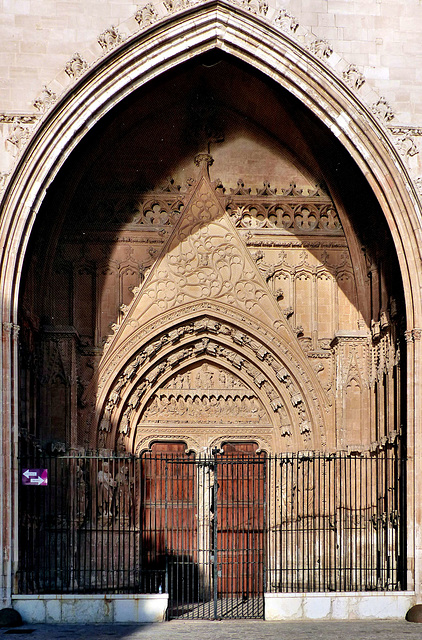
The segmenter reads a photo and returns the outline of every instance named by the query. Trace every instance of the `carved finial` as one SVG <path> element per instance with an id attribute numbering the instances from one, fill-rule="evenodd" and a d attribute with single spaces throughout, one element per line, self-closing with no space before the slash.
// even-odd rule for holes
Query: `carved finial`
<path id="1" fill-rule="evenodd" d="M 209 178 L 209 167 L 213 164 L 214 160 L 210 154 L 206 153 L 200 153 L 195 156 L 194 161 L 196 165 L 200 168 L 201 175 L 204 175 Z"/>

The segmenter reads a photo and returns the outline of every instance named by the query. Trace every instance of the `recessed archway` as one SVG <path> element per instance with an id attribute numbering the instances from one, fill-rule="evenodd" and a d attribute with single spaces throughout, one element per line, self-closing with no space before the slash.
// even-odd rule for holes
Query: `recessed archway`
<path id="1" fill-rule="evenodd" d="M 256 17 L 231 8 L 224 3 L 216 2 L 196 9 L 181 19 L 175 18 L 122 46 L 77 86 L 72 96 L 66 97 L 55 107 L 30 145 L 6 194 L 4 228 L 8 227 L 9 242 L 3 263 L 3 322 L 17 324 L 19 278 L 31 229 L 47 189 L 67 157 L 90 128 L 132 91 L 196 54 L 216 48 L 225 51 L 247 63 L 286 89 L 303 103 L 338 138 L 367 179 L 383 211 L 395 245 L 401 270 L 406 305 L 407 329 L 412 331 L 420 325 L 420 311 L 417 237 L 408 228 L 416 228 L 416 210 L 405 184 L 405 173 L 387 140 L 380 141 L 378 127 L 374 120 L 350 94 L 347 89 L 313 58 L 283 35 L 273 32 Z M 6 429 L 16 428 L 17 415 L 10 415 L 10 400 L 17 391 L 17 379 L 13 379 L 4 396 L 7 409 L 3 415 Z M 16 366 L 16 346 L 6 341 L 3 361 L 6 368 Z M 410 433 L 415 434 L 413 394 L 409 392 Z M 409 353 L 409 381 L 414 382 L 412 370 L 413 353 Z M 230 29 L 222 31 L 228 14 L 231 18 Z M 259 49 L 250 46 L 251 38 L 260 45 Z M 413 340 L 419 337 L 417 331 L 407 335 Z M 192 20 L 196 20 L 196 31 L 191 30 Z M 348 379 L 356 380 L 352 370 Z M 148 58 L 146 51 L 155 52 Z M 412 342 L 409 349 L 419 344 Z"/>

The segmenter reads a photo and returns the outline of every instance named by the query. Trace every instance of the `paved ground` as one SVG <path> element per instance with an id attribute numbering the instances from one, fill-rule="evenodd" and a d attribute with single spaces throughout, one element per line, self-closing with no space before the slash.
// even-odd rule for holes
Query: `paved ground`
<path id="1" fill-rule="evenodd" d="M 296 622 L 292 623 L 255 621 L 172 621 L 164 623 L 149 625 L 29 625 L 11 630 L 0 630 L 0 637 L 8 638 L 42 640 L 110 640 L 114 639 L 129 640 L 403 640 L 422 640 L 422 624 L 409 623 L 404 621 L 376 621 L 366 622 L 358 621 L 336 622 Z"/>

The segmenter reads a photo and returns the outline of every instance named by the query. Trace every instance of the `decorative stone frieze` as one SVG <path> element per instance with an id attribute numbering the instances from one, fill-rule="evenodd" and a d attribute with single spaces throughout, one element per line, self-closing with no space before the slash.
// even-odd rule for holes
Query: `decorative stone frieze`
<path id="1" fill-rule="evenodd" d="M 422 127 L 418 127 L 402 125 L 389 125 L 388 129 L 392 135 L 397 136 L 412 136 L 410 137 L 422 136 Z"/>
<path id="2" fill-rule="evenodd" d="M 267 0 L 234 0 L 234 4 L 237 4 L 244 9 L 256 15 L 266 16 L 269 6 Z"/>
<path id="3" fill-rule="evenodd" d="M 18 115 L 14 114 L 0 113 L 0 124 L 18 124 L 33 125 L 37 123 L 40 117 L 36 114 L 26 114 Z"/>

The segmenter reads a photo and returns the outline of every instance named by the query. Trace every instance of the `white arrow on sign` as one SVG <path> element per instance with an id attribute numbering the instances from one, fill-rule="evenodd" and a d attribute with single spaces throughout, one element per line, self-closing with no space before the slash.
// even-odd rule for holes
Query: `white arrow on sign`
<path id="1" fill-rule="evenodd" d="M 28 469 L 22 474 L 28 479 L 38 475 L 37 472 L 31 471 Z M 32 483 L 32 480 L 31 481 Z"/>
<path id="2" fill-rule="evenodd" d="M 30 480 L 30 484 L 37 484 L 39 485 L 44 483 L 44 479 L 42 477 L 38 476 L 35 478 L 31 478 Z"/>

